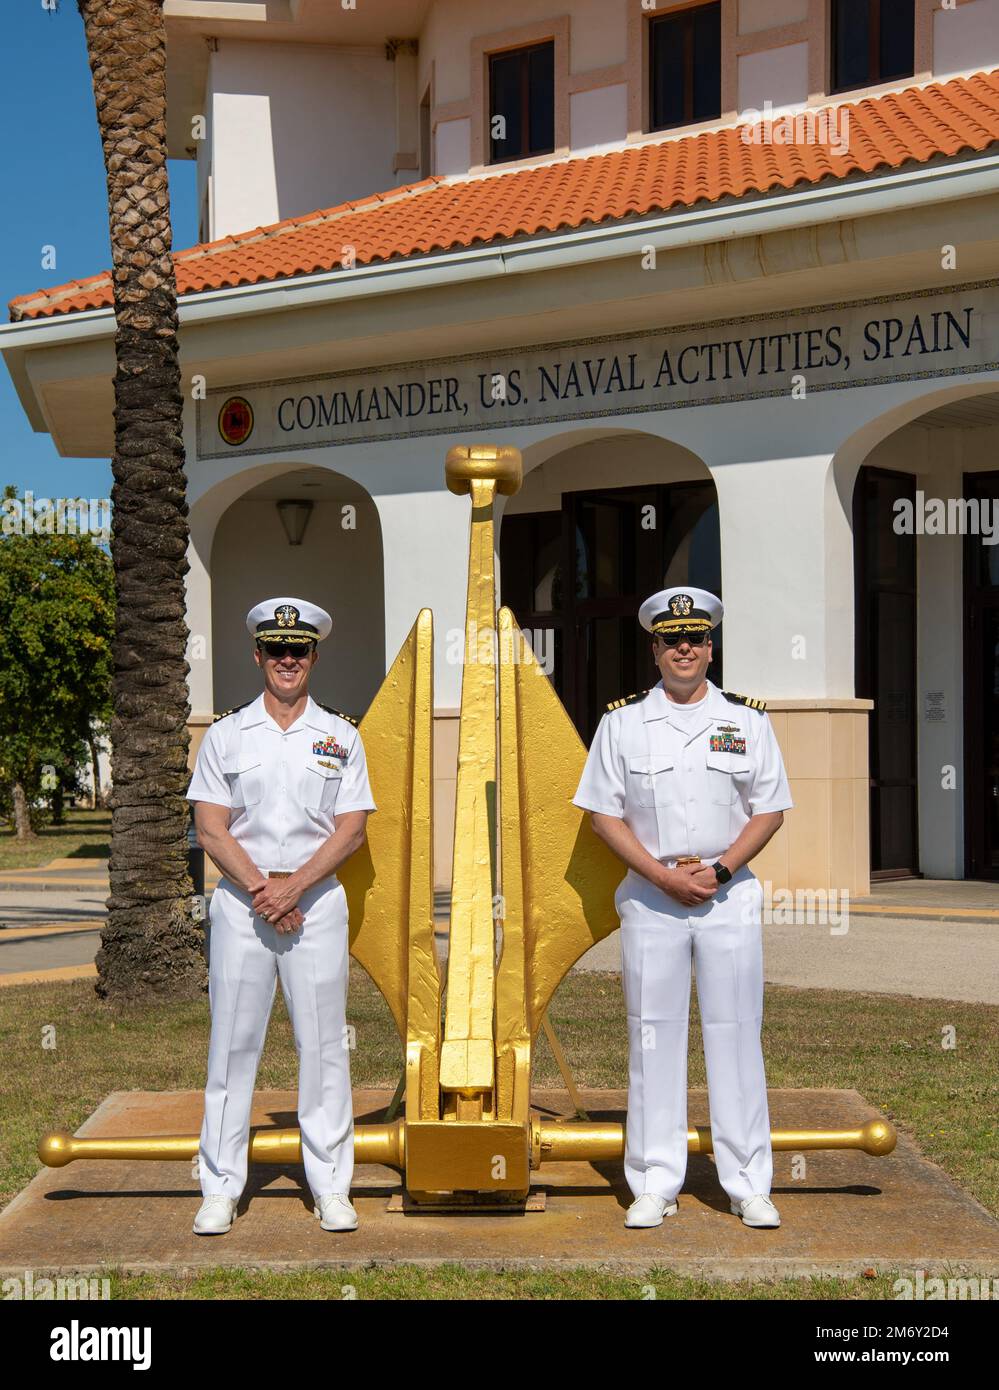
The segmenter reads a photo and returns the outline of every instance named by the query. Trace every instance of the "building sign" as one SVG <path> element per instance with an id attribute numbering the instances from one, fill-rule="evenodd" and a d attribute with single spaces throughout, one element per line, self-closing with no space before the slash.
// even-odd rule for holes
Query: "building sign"
<path id="1" fill-rule="evenodd" d="M 841 389 L 999 369 L 999 280 L 897 298 L 883 298 L 727 322 L 714 322 L 640 333 L 239 386 L 210 391 L 198 408 L 198 447 L 202 459 L 335 445 L 578 420 Z"/>

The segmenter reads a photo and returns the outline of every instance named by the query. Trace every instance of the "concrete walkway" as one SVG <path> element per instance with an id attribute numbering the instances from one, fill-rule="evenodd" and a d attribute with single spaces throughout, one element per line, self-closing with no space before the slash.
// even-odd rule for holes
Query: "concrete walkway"
<path id="1" fill-rule="evenodd" d="M 809 988 L 904 995 L 999 1005 L 999 931 L 996 924 L 955 920 L 931 920 L 879 917 L 852 917 L 846 935 L 831 935 L 828 926 L 767 924 L 764 928 L 764 966 L 766 982 Z M 596 971 L 620 971 L 620 938 L 617 932 L 587 953 L 575 968 Z"/>
<path id="2" fill-rule="evenodd" d="M 764 917 L 764 965 L 766 982 L 809 988 L 895 994 L 999 1005 L 999 883 L 943 880 L 904 880 L 875 884 L 871 896 L 851 901 L 824 923 L 808 919 L 807 902 L 786 923 L 778 900 Z M 587 952 L 577 969 L 620 971 L 620 939 L 617 933 Z"/>
<path id="3" fill-rule="evenodd" d="M 808 921 L 807 902 L 801 905 L 792 924 L 783 922 L 779 900 L 774 902 L 764 929 L 765 975 L 768 982 L 810 988 L 847 990 L 999 1004 L 999 883 L 924 879 L 877 883 L 868 897 L 850 900 L 846 912 L 830 912 L 828 925 Z M 106 861 L 57 860 L 41 869 L 0 873 L 0 986 L 36 979 L 92 976 L 108 890 Z M 620 971 L 620 939 L 616 933 L 590 950 L 575 967 L 585 971 Z M 438 948 L 443 960 L 447 954 L 448 893 L 437 893 L 435 907 Z M 209 893 L 218 878 L 208 880 Z M 74 930 L 51 931 L 56 926 Z"/>

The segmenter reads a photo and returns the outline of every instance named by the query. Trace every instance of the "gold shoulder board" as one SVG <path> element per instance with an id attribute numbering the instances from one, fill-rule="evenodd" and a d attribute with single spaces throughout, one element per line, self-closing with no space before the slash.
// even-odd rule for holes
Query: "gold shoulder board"
<path id="1" fill-rule="evenodd" d="M 353 716 L 335 708 L 320 704 L 320 708 L 327 712 L 332 713 L 345 720 L 356 727 L 358 726 L 358 720 Z"/>
<path id="2" fill-rule="evenodd" d="M 213 718 L 213 723 L 218 721 L 244 708 L 250 702 L 246 702 L 243 704 L 215 715 Z"/>
<path id="3" fill-rule="evenodd" d="M 649 692 L 649 689 L 644 691 L 632 694 L 609 703 L 606 707 L 607 712 L 618 709 L 639 701 L 645 698 Z"/>
<path id="4" fill-rule="evenodd" d="M 745 695 L 726 691 L 721 693 L 731 702 L 743 705 L 761 712 L 766 711 L 766 702 L 756 698 Z"/>

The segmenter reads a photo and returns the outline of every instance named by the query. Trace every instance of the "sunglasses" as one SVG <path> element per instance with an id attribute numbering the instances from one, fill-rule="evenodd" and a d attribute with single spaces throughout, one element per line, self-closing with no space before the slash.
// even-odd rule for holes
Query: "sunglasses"
<path id="1" fill-rule="evenodd" d="M 660 640 L 666 647 L 674 648 L 685 642 L 694 647 L 702 646 L 710 634 L 706 631 L 691 631 L 680 629 L 658 634 Z"/>
<path id="2" fill-rule="evenodd" d="M 308 655 L 314 650 L 314 643 L 291 643 L 274 641 L 258 643 L 259 649 L 263 651 L 268 658 L 275 659 L 281 659 L 287 655 L 293 656 L 296 660 Z"/>

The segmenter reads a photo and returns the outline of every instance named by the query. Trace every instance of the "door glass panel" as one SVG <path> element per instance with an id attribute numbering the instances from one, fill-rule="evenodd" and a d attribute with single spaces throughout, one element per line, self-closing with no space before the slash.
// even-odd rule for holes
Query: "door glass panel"
<path id="1" fill-rule="evenodd" d="M 878 691 L 873 716 L 876 726 L 877 776 L 881 782 L 909 782 L 915 778 L 913 704 L 914 606 L 910 595 L 883 592 L 876 595 L 875 627 L 878 650 Z"/>
<path id="2" fill-rule="evenodd" d="M 984 795 L 985 851 L 986 864 L 993 873 L 999 866 L 999 610 L 991 607 L 984 610 L 983 655 L 983 699 L 982 706 L 984 733 L 982 746 L 984 769 L 984 777 L 979 794 Z"/>
<path id="3" fill-rule="evenodd" d="M 589 742 L 608 703 L 649 686 L 652 682 L 651 657 L 647 663 L 650 674 L 639 680 L 638 623 L 628 624 L 617 618 L 593 618 L 581 626 L 581 646 L 585 664 L 584 677 L 586 721 L 583 737 Z"/>
<path id="4" fill-rule="evenodd" d="M 577 510 L 577 576 L 576 593 L 578 598 L 609 598 L 632 592 L 633 548 L 629 554 L 625 544 L 626 533 L 633 533 L 633 529 L 627 526 L 627 508 L 614 502 L 580 500 Z"/>
<path id="5" fill-rule="evenodd" d="M 914 69 L 914 0 L 880 0 L 880 69 L 877 80 L 884 82 L 900 77 L 913 75 Z"/>
<path id="6" fill-rule="evenodd" d="M 651 120 L 653 130 L 681 124 L 685 121 L 685 94 L 684 81 L 685 59 L 685 17 L 681 14 L 658 19 L 651 28 L 652 63 Z"/>
<path id="7" fill-rule="evenodd" d="M 543 613 L 560 611 L 562 602 L 561 567 L 562 532 L 560 512 L 536 514 L 532 550 L 532 570 L 533 608 L 535 612 Z"/>
<path id="8" fill-rule="evenodd" d="M 914 499 L 915 483 L 911 475 L 864 467 L 858 477 L 854 512 L 858 566 L 856 596 L 857 665 L 856 694 L 875 703 L 869 721 L 869 760 L 871 783 L 871 871 L 918 871 L 917 800 L 917 763 L 915 713 L 916 652 L 916 538 L 895 530 L 897 501 Z"/>
<path id="9" fill-rule="evenodd" d="M 910 485 L 903 475 L 875 475 L 871 478 L 867 501 L 868 513 L 866 529 L 867 539 L 867 568 L 868 580 L 871 585 L 881 587 L 910 586 L 914 580 L 913 537 L 895 526 L 899 518 L 894 505 L 898 500 L 911 497 Z M 895 478 L 902 478 L 902 486 Z"/>
<path id="10" fill-rule="evenodd" d="M 721 114 L 721 6 L 716 4 L 694 10 L 692 16 L 693 28 L 693 121 L 716 119 Z"/>
<path id="11" fill-rule="evenodd" d="M 833 86 L 834 90 L 864 85 L 871 81 L 870 26 L 870 0 L 833 0 Z"/>
<path id="12" fill-rule="evenodd" d="M 992 524 L 994 520 L 999 520 L 999 485 L 995 474 L 989 474 L 979 478 L 972 478 L 965 490 L 966 497 L 979 503 L 979 508 L 975 510 L 969 509 L 969 525 L 975 519 L 977 510 L 978 534 L 969 535 L 967 542 L 970 555 L 971 583 L 975 588 L 999 586 L 999 544 L 986 544 L 985 522 Z"/>
<path id="13" fill-rule="evenodd" d="M 545 153 L 554 150 L 554 43 L 547 43 L 531 50 L 528 55 L 529 107 L 529 154 Z"/>
<path id="14" fill-rule="evenodd" d="M 501 138 L 493 137 L 491 143 L 491 158 L 493 162 L 519 157 L 523 153 L 524 135 L 522 123 L 522 55 L 520 50 L 492 56 L 490 62 L 491 99 L 489 117 L 491 130 L 501 128 L 503 133 Z M 502 118 L 502 127 L 494 127 L 493 122 L 497 116 Z"/>

